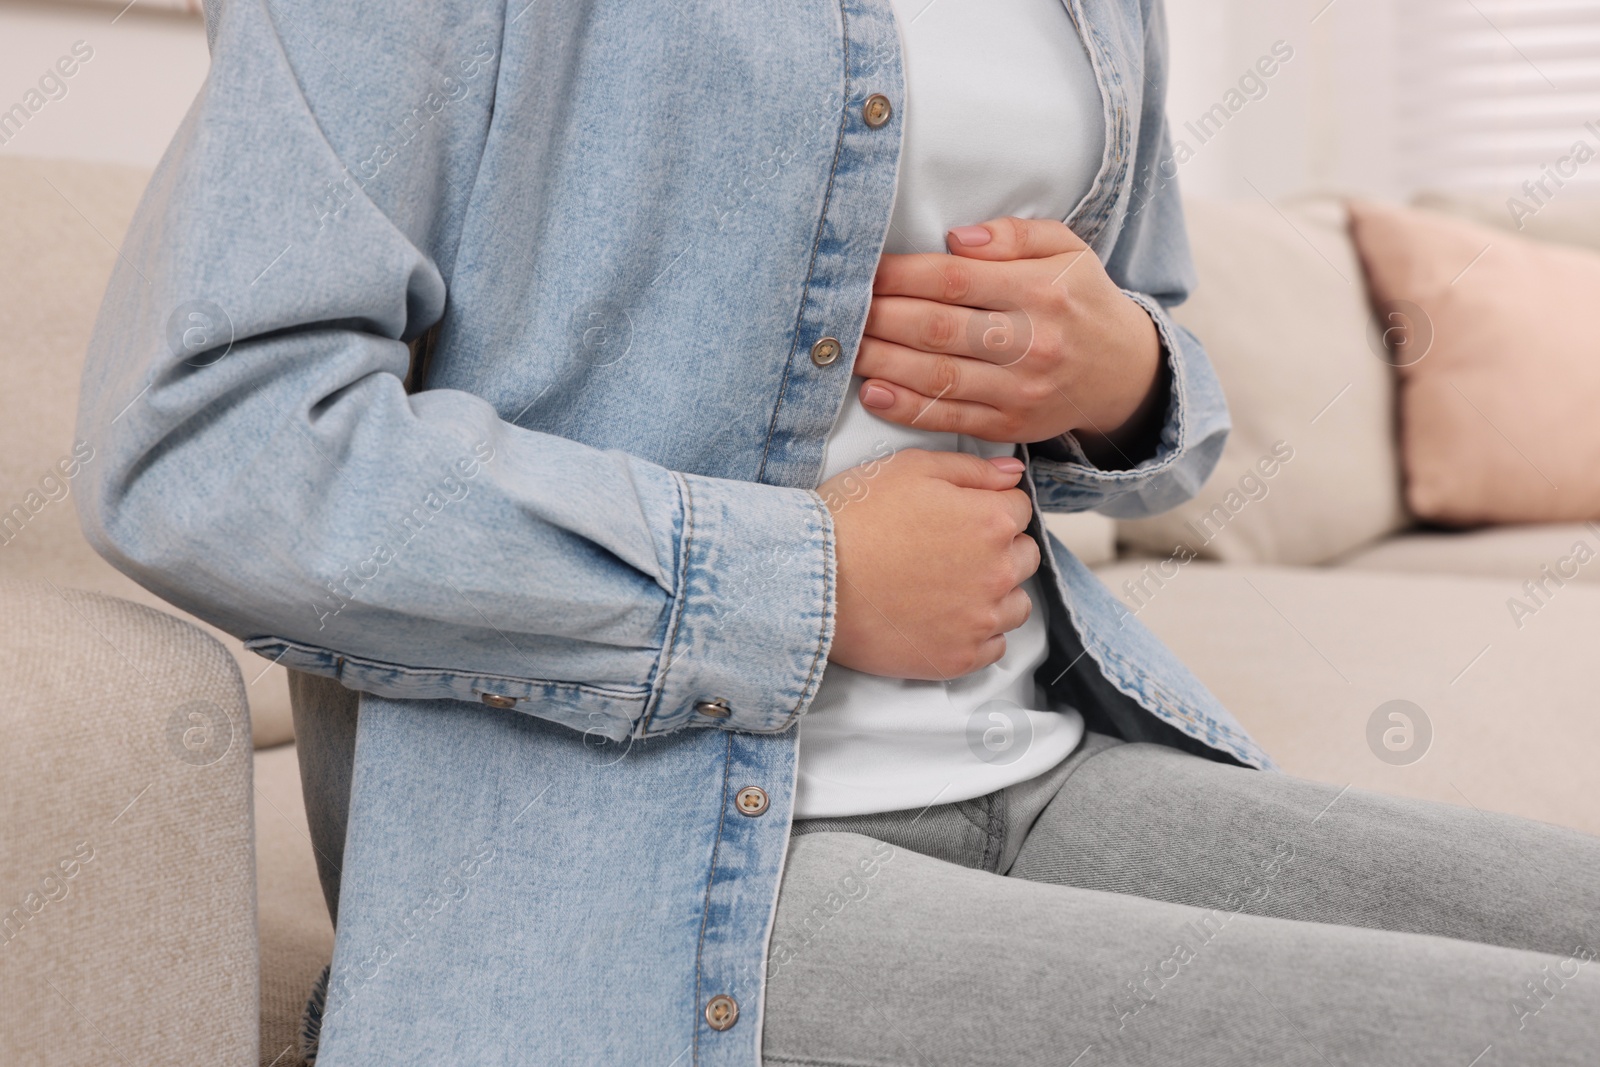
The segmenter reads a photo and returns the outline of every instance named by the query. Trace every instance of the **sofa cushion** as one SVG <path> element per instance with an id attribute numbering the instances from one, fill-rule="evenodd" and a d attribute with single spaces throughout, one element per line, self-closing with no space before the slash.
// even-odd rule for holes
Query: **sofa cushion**
<path id="1" fill-rule="evenodd" d="M 1473 221 L 1483 225 L 1518 233 L 1527 238 L 1600 251 L 1600 201 L 1569 195 L 1545 197 L 1543 204 L 1525 193 L 1507 197 L 1425 190 L 1413 197 L 1412 206 Z"/>
<path id="2" fill-rule="evenodd" d="M 92 436 L 78 441 L 74 430 L 80 380 L 90 332 L 119 244 L 150 174 L 146 170 L 103 164 L 0 157 L 0 203 L 6 206 L 6 234 L 0 245 L 0 292 L 26 296 L 0 300 L 0 336 L 6 337 L 6 388 L 0 391 L 0 577 L 46 579 L 62 587 L 95 590 L 156 607 L 202 626 L 234 653 L 248 686 L 253 734 L 259 745 L 279 744 L 292 736 L 285 671 L 244 650 L 238 640 L 183 613 L 133 582 L 99 557 L 81 536 L 75 512 L 75 475 L 96 456 L 99 444 Z"/>
<path id="3" fill-rule="evenodd" d="M 1199 282 L 1191 299 L 1174 316 L 1203 342 L 1226 392 L 1235 426 L 1215 472 L 1193 501 L 1152 519 L 1119 523 L 1119 540 L 1133 552 L 1166 556 L 1181 546 L 1203 558 L 1240 562 L 1319 563 L 1405 526 L 1392 422 L 1393 372 L 1376 354 L 1360 269 L 1347 234 L 1343 206 L 1320 198 L 1277 207 L 1261 202 L 1228 203 L 1194 200 L 1185 205 Z"/>
<path id="4" fill-rule="evenodd" d="M 219 644 L 191 624 L 141 605 L 38 582 L 0 582 L 0 834 L 0 1064 L 244 1064 L 256 1048 L 257 959 L 251 821 L 251 768 L 244 689 L 235 662 Z"/>
<path id="5" fill-rule="evenodd" d="M 1086 566 L 1097 566 L 1111 562 L 1116 558 L 1116 522 L 1108 517 L 1092 512 L 1045 512 L 1041 519 L 1047 530 L 1058 539 Z"/>
<path id="6" fill-rule="evenodd" d="M 1451 525 L 1600 519 L 1600 436 L 1592 415 L 1600 402 L 1600 345 L 1586 310 L 1600 286 L 1600 253 L 1539 243 L 1456 218 L 1389 205 L 1352 203 L 1352 227 L 1375 305 L 1413 322 L 1406 350 L 1399 354 L 1401 436 L 1408 507 L 1420 519 Z"/>
<path id="7" fill-rule="evenodd" d="M 1600 526 L 1592 524 L 1545 524 L 1493 527 L 1467 531 L 1421 530 L 1405 533 L 1361 550 L 1337 562 L 1339 566 L 1355 570 L 1466 575 L 1511 579 L 1519 586 L 1530 580 L 1552 591 L 1570 581 L 1600 582 Z"/>
<path id="8" fill-rule="evenodd" d="M 1600 796 L 1594 791 L 1594 754 L 1600 750 L 1600 723 L 1592 641 L 1600 628 L 1600 587 L 1569 582 L 1520 628 L 1506 608 L 1514 589 L 1503 579 L 1356 572 L 1347 569 L 1226 566 L 1196 561 L 1163 578 L 1153 563 L 1120 562 L 1097 573 L 1185 661 L 1287 772 L 1319 780 L 1526 816 L 1600 833 Z M 1422 711 L 1390 705 L 1405 700 Z"/>

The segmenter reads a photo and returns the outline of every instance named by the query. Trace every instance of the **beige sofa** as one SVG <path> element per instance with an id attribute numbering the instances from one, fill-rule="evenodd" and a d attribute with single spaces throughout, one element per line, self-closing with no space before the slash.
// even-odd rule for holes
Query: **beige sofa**
<path id="1" fill-rule="evenodd" d="M 4 758 L 0 846 L 0 1063 L 294 1064 L 299 1004 L 333 944 L 305 824 L 283 673 L 125 580 L 89 550 L 76 529 L 70 479 L 45 480 L 72 445 L 76 383 L 96 304 L 147 173 L 113 166 L 1 159 L 0 330 L 8 340 L 6 389 L 0 392 L 0 525 L 0 601 L 9 620 L 0 644 Z M 1291 773 L 1520 814 L 1600 832 L 1594 768 L 1600 749 L 1589 641 L 1600 628 L 1600 561 L 1548 592 L 1519 628 L 1506 603 L 1583 540 L 1600 549 L 1600 528 L 1540 527 L 1449 533 L 1414 529 L 1401 503 L 1390 368 L 1377 357 L 1360 275 L 1336 201 L 1189 205 L 1201 288 L 1179 317 L 1206 340 L 1234 408 L 1236 430 L 1217 473 L 1192 505 L 1157 520 L 1118 524 L 1098 516 L 1052 517 L 1051 522 L 1147 625 L 1177 650 Z M 1600 211 L 1555 203 L 1535 220 L 1553 236 L 1600 235 Z M 1293 450 L 1268 479 L 1241 482 L 1273 448 Z M 1393 700 L 1410 701 L 1408 726 L 1374 713 Z M 1493 205 L 1450 203 L 1448 209 L 1494 219 Z M 1180 541 L 1200 555 L 1180 563 Z"/>

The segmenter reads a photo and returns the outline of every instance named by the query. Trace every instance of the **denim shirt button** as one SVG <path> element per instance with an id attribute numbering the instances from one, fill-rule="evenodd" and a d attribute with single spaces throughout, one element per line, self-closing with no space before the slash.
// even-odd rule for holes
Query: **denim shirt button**
<path id="1" fill-rule="evenodd" d="M 726 1031 L 736 1023 L 738 1016 L 738 1005 L 732 997 L 723 994 L 712 997 L 708 1002 L 705 1009 L 705 1017 L 709 1026 L 715 1031 Z"/>
<path id="2" fill-rule="evenodd" d="M 762 815 L 769 808 L 769 799 L 764 790 L 755 786 L 748 786 L 739 790 L 735 798 L 735 805 L 738 811 L 745 816 L 754 817 Z"/>
<path id="3" fill-rule="evenodd" d="M 893 111 L 891 103 L 887 97 L 880 93 L 875 93 L 867 98 L 863 106 L 863 119 L 870 128 L 877 128 L 882 126 L 890 120 Z"/>
<path id="4" fill-rule="evenodd" d="M 836 362 L 842 352 L 842 346 L 838 339 L 830 336 L 819 339 L 811 348 L 810 356 L 814 364 L 820 367 L 826 367 Z"/>
<path id="5" fill-rule="evenodd" d="M 727 700 L 722 698 L 714 698 L 697 702 L 694 709 L 701 715 L 716 718 L 727 718 L 733 713 Z"/>
<path id="6" fill-rule="evenodd" d="M 479 695 L 482 703 L 490 707 L 503 710 L 515 708 L 519 698 L 486 692 Z"/>

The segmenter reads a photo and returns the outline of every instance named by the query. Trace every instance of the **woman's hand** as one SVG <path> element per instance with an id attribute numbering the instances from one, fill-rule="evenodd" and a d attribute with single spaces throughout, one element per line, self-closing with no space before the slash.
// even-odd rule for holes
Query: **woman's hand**
<path id="1" fill-rule="evenodd" d="M 873 300 L 854 372 L 863 378 L 861 403 L 888 421 L 999 442 L 1026 443 L 1048 440 L 1067 432 L 1115 442 L 1131 428 L 1143 426 L 1164 390 L 1160 338 L 1148 313 L 1113 284 L 1096 255 L 1062 222 L 1005 218 L 949 231 L 950 254 L 883 255 L 875 278 Z"/>
<path id="2" fill-rule="evenodd" d="M 1028 495 L 1018 487 L 1024 464 L 1013 456 L 988 460 L 966 453 L 902 449 L 886 459 L 846 471 L 818 487 L 833 517 L 839 580 L 831 661 L 867 673 L 895 678 L 949 680 L 997 662 L 1006 650 L 1005 634 L 1025 623 L 1032 605 L 1021 585 L 1039 568 L 1040 548 L 1026 532 L 1032 510 Z"/>

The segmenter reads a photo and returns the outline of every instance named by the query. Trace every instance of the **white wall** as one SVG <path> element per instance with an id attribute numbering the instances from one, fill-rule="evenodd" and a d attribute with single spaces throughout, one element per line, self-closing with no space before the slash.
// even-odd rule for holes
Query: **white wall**
<path id="1" fill-rule="evenodd" d="M 1399 192 L 1394 152 L 1392 0 L 1336 0 L 1323 11 L 1326 0 L 1167 0 L 1173 53 L 1168 112 L 1179 130 L 1222 99 L 1244 73 L 1280 39 L 1294 49 L 1294 56 L 1267 84 L 1267 96 L 1246 105 L 1178 171 L 1186 193 L 1213 196 L 1254 196 L 1251 184 L 1272 198 L 1315 189 L 1335 189 L 1394 195 Z M 148 166 L 155 164 L 202 82 L 208 62 L 202 21 L 137 4 L 120 15 L 116 5 L 7 0 L 0 2 L 0 111 L 18 102 L 76 41 L 86 41 L 95 54 L 67 83 L 68 94 L 42 108 L 0 153 L 97 159 Z"/>
<path id="2" fill-rule="evenodd" d="M 1271 199 L 1309 191 L 1347 191 L 1397 197 L 1401 192 L 1396 156 L 1393 6 L 1398 0 L 1281 0 L 1166 0 L 1172 51 L 1168 113 L 1176 132 L 1218 103 L 1252 65 L 1282 40 L 1295 54 L 1267 83 L 1267 95 L 1244 105 L 1210 141 L 1201 146 L 1191 137 L 1195 155 L 1179 169 L 1179 183 L 1187 194 L 1220 197 L 1254 197 L 1253 186 Z"/>
<path id="3" fill-rule="evenodd" d="M 32 1 L 0 3 L 0 113 L 19 103 L 79 40 L 93 53 L 65 83 L 66 95 L 49 101 L 0 147 L 0 154 L 81 158 L 152 167 L 157 162 L 203 81 L 209 63 L 203 23 L 198 17 L 146 10 L 139 4 L 119 16 L 120 6 Z"/>

